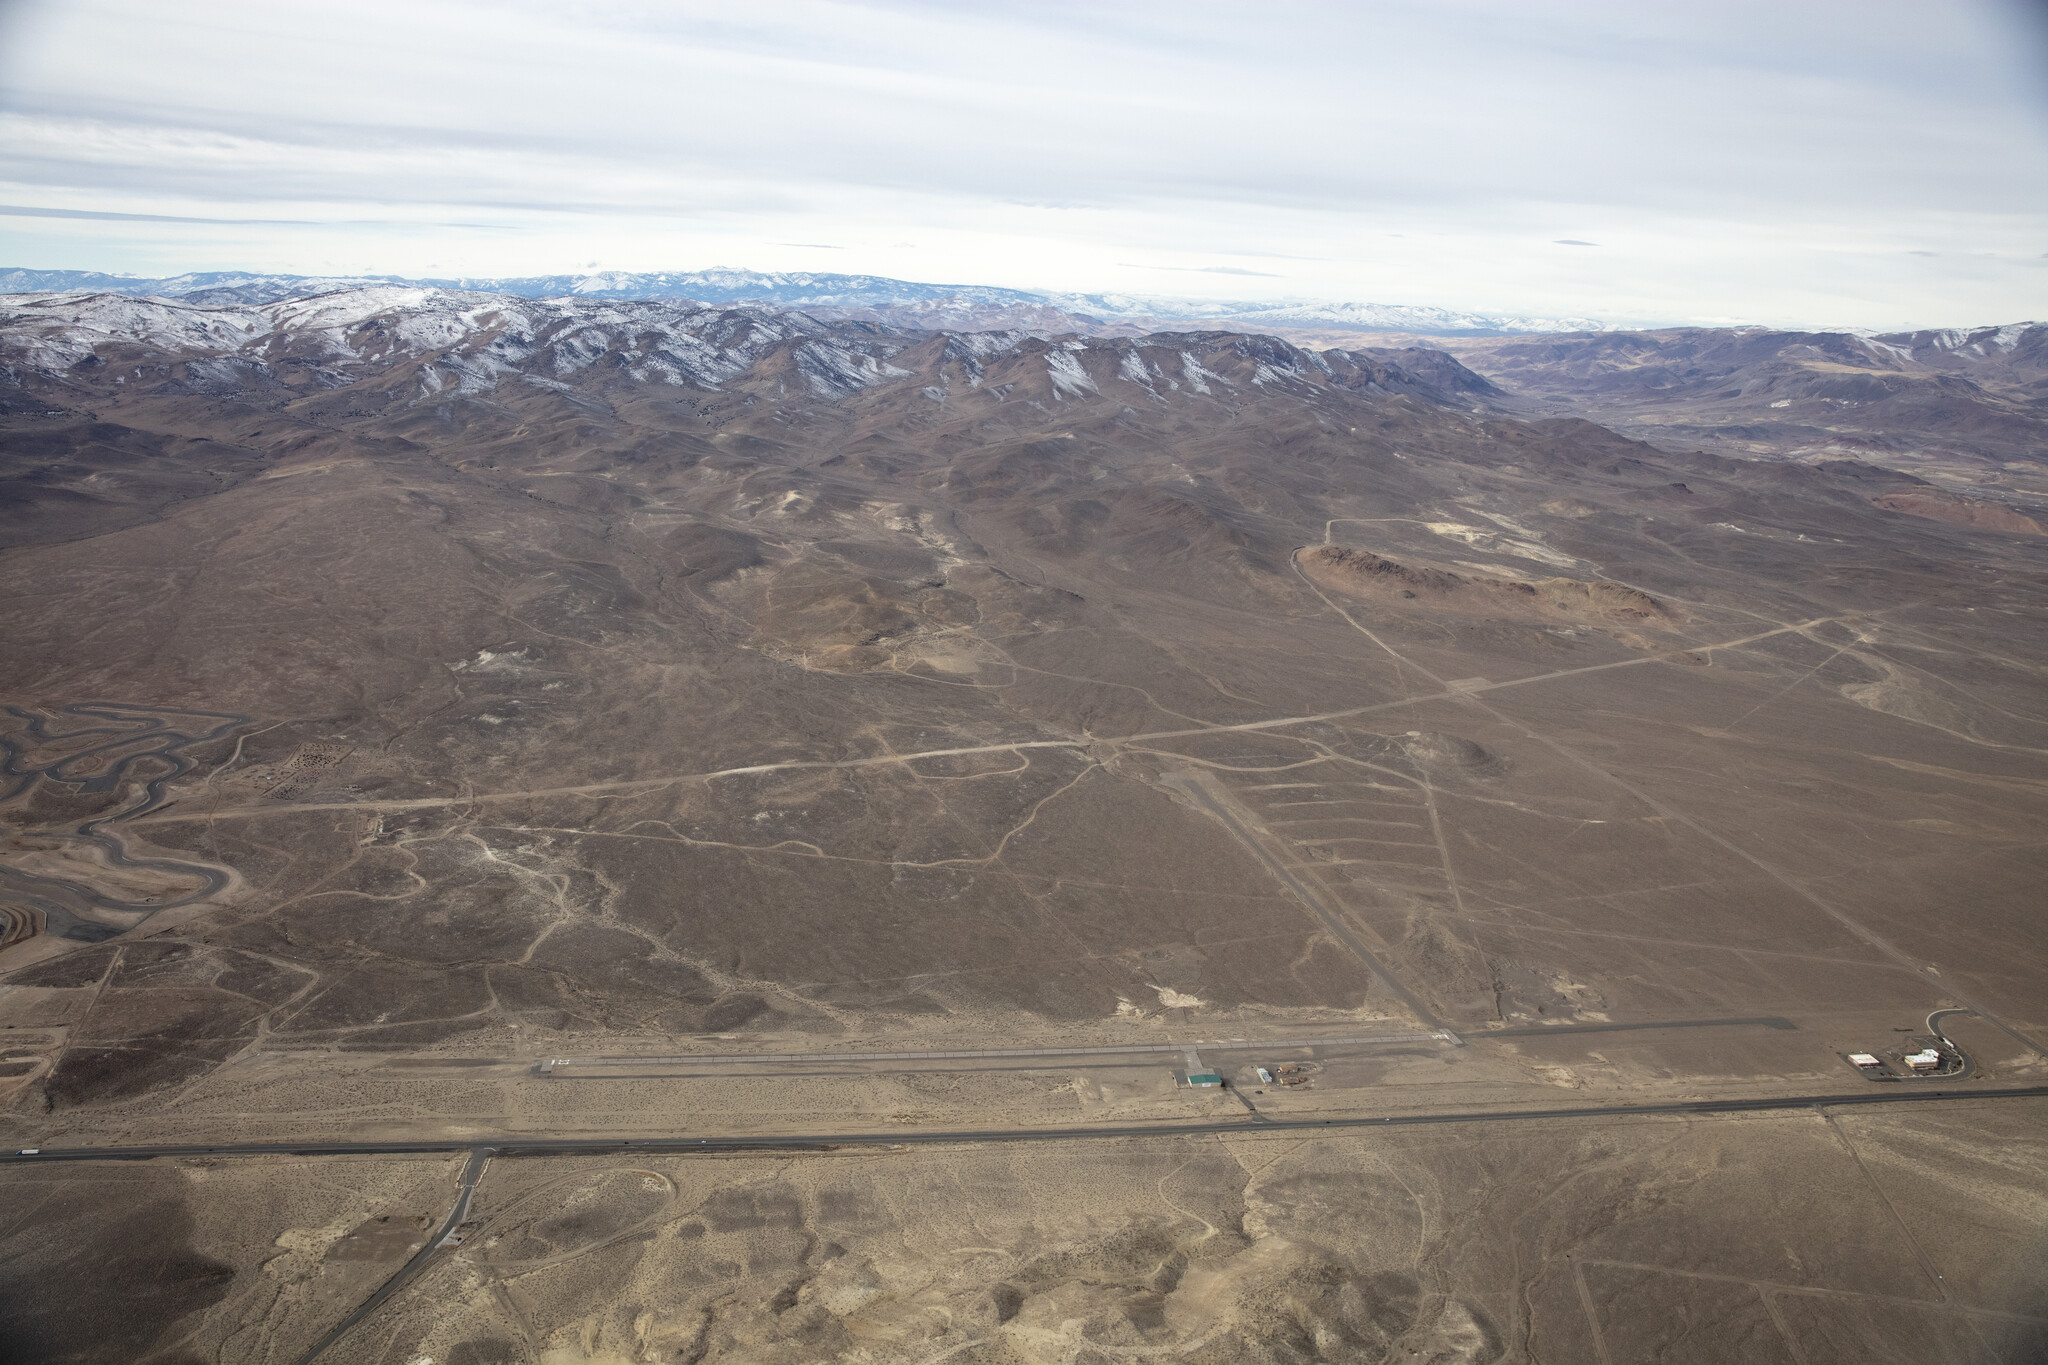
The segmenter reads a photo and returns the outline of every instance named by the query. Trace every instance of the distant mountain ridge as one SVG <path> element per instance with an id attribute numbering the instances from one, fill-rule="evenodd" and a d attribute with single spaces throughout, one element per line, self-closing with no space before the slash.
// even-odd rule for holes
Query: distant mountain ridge
<path id="1" fill-rule="evenodd" d="M 1966 468 L 1980 492 L 2033 485 L 2048 447 L 2048 323 L 2017 322 L 1994 326 L 1863 335 L 1842 331 L 1796 331 L 1761 328 L 1687 328 L 1558 336 L 1494 336 L 1436 343 L 1505 390 L 1552 414 L 1585 417 L 1630 436 L 1670 448 L 1696 447 L 1747 457 L 1862 460 L 1928 476 Z"/>
<path id="2" fill-rule="evenodd" d="M 1309 351 L 1270 337 L 1209 330 L 1130 338 L 1049 338 L 1025 329 L 960 334 L 885 328 L 862 321 L 826 321 L 800 310 L 659 300 L 559 296 L 535 299 L 429 287 L 378 285 L 340 289 L 262 304 L 203 302 L 100 291 L 41 292 L 0 299 L 0 413 L 60 414 L 96 386 L 169 395 L 207 394 L 267 403 L 355 388 L 369 374 L 405 402 L 438 403 L 511 384 L 565 392 L 577 384 L 669 385 L 709 393 L 738 390 L 835 402 L 863 390 L 908 384 L 906 402 L 943 408 L 990 383 L 1000 402 L 1017 392 L 1051 410 L 1078 396 L 1122 392 L 1132 401 L 1241 404 L 1262 393 L 1297 392 L 1334 385 L 1356 394 L 1405 395 L 1439 407 L 1476 411 L 1498 394 L 1494 386 L 1441 350 L 1368 348 Z"/>
<path id="3" fill-rule="evenodd" d="M 1140 335 L 1167 323 L 1203 322 L 1224 330 L 1258 330 L 1273 327 L 1451 336 L 1511 335 L 1609 330 L 1599 320 L 1482 314 L 1434 307 L 1346 302 L 1215 301 L 1105 293 L 1043 292 L 987 286 L 919 283 L 875 276 L 806 272 L 765 272 L 720 267 L 699 271 L 415 279 L 392 276 L 305 276 L 251 272 L 205 272 L 152 279 L 87 271 L 0 269 L 0 293 L 89 291 L 174 298 L 205 304 L 262 304 L 366 285 L 447 288 L 531 298 L 579 297 L 612 300 L 684 299 L 707 304 L 747 303 L 806 311 L 833 320 L 864 320 L 923 330 L 986 330 L 1015 328 L 1100 335 Z"/>

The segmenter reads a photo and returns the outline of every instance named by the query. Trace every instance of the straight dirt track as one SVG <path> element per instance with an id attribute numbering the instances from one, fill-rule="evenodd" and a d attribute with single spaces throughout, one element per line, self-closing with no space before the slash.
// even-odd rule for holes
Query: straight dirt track
<path id="1" fill-rule="evenodd" d="M 657 790 L 682 784 L 782 772 L 877 767 L 932 759 L 1045 749 L 1083 750 L 1098 745 L 1114 746 L 1227 733 L 1275 730 L 1339 720 L 1587 674 L 1657 662 L 1660 656 L 1646 656 L 1461 688 L 1327 712 L 1238 723 L 1078 739 L 1027 740 L 834 760 L 790 760 L 685 774 L 503 792 L 474 792 L 456 796 L 334 802 L 274 802 L 174 811 L 168 806 L 125 823 L 141 824 L 261 818 L 323 810 L 398 812 L 549 798 L 618 796 Z M 1785 625 L 1736 639 L 1691 647 L 1696 653 L 1729 649 L 1809 628 L 1832 618 L 1819 618 L 1796 625 Z"/>

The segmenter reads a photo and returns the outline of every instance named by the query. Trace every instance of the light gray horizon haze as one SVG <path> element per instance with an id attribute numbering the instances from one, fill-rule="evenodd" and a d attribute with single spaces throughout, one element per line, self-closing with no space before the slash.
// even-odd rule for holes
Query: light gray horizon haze
<path id="1" fill-rule="evenodd" d="M 1351 300 L 1622 321 L 1895 327 L 1964 325 L 2048 317 L 2048 102 L 2041 23 L 2019 0 L 1706 1 L 1691 6 L 1497 1 L 982 5 L 891 0 L 762 0 L 758 3 L 298 3 L 11 0 L 0 12 L 0 265 L 161 275 L 196 270 L 484 276 L 737 267 L 878 274 L 914 280 L 1233 300 Z"/>

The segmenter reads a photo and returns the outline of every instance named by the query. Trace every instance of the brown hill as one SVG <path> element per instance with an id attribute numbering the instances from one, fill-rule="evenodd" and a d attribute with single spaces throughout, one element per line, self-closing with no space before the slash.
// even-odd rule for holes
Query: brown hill
<path id="1" fill-rule="evenodd" d="M 1619 584 L 1562 577 L 1527 580 L 1462 574 L 1441 569 L 1409 566 L 1364 550 L 1328 544 L 1300 552 L 1296 561 L 1313 583 L 1349 595 L 1394 604 L 1513 620 L 1559 620 L 1583 623 L 1663 626 L 1673 622 L 1672 611 L 1650 595 Z"/>
<path id="2" fill-rule="evenodd" d="M 1961 498 L 1930 489 L 1888 493 L 1872 499 L 1874 505 L 1885 509 L 1954 525 L 2032 535 L 2048 535 L 2048 530 L 2036 519 L 2001 504 L 1980 500 Z"/>

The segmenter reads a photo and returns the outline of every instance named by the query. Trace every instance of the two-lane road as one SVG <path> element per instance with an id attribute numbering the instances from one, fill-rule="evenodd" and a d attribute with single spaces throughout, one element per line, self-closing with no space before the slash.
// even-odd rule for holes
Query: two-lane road
<path id="1" fill-rule="evenodd" d="M 482 1150 L 497 1156 L 559 1156 L 615 1152 L 684 1154 L 1145 1138 L 1389 1128 L 1425 1125 L 1698 1116 L 1852 1106 L 2011 1099 L 2048 1098 L 2048 1085 L 1919 1090 L 1887 1087 L 1855 1092 L 1560 1107 L 1410 1112 L 1371 1117 L 1233 1119 L 1020 1128 L 750 1135 L 557 1137 L 515 1135 L 405 1140 L 316 1139 L 284 1142 L 63 1147 L 0 1154 L 0 1167 L 92 1161 L 238 1157 L 438 1154 Z"/>

